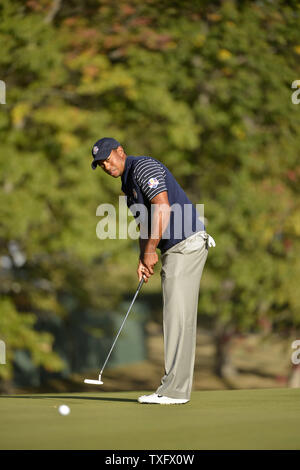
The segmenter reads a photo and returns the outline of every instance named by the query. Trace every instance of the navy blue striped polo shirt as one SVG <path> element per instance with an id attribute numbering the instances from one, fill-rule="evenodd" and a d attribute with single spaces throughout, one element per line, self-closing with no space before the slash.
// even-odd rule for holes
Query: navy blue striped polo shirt
<path id="1" fill-rule="evenodd" d="M 205 230 L 205 226 L 201 220 L 195 206 L 188 198 L 184 191 L 166 166 L 154 158 L 146 156 L 126 156 L 124 172 L 121 176 L 122 184 L 122 190 L 127 197 L 127 205 L 134 217 L 140 225 L 147 223 L 148 231 L 148 237 L 151 232 L 151 206 L 155 206 L 150 201 L 158 194 L 164 191 L 168 191 L 168 198 L 171 208 L 170 221 L 157 247 L 163 253 L 170 248 L 195 233 L 199 231 Z"/>

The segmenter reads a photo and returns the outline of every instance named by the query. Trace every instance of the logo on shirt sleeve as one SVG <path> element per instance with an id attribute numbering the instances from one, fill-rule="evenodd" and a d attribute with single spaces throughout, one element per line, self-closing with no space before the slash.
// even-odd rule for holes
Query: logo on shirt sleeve
<path id="1" fill-rule="evenodd" d="M 159 182 L 157 178 L 152 178 L 147 182 L 149 183 L 147 183 L 150 188 L 150 189 L 154 189 L 158 186 Z"/>
<path id="2" fill-rule="evenodd" d="M 133 189 L 133 193 L 134 199 L 137 199 L 137 193 L 135 189 Z"/>

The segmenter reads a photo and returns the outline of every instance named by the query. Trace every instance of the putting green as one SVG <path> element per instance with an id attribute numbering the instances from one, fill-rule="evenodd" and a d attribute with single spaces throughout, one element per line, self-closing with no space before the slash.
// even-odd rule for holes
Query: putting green
<path id="1" fill-rule="evenodd" d="M 0 396 L 0 449 L 110 449 L 114 450 L 151 449 L 187 449 L 191 450 L 206 449 L 300 449 L 299 429 L 300 415 L 300 389 L 281 389 L 198 391 L 193 392 L 190 403 L 182 405 L 152 405 L 140 404 L 136 401 L 137 397 L 146 392 L 101 392 Z M 70 406 L 71 412 L 68 416 L 61 416 L 57 410 L 62 403 Z"/>

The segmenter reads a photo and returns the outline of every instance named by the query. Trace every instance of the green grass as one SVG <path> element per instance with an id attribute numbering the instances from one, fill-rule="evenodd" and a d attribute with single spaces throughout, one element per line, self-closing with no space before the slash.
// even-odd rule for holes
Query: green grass
<path id="1" fill-rule="evenodd" d="M 299 429 L 300 417 L 300 389 L 281 389 L 198 391 L 193 392 L 190 403 L 182 405 L 153 405 L 139 404 L 136 400 L 142 392 L 102 392 L 0 396 L 0 449 L 110 449 L 114 450 L 133 449 L 163 449 L 167 450 L 184 449 L 194 450 L 203 449 L 300 449 Z M 71 409 L 70 415 L 64 417 L 57 412 L 60 404 L 67 404 Z"/>

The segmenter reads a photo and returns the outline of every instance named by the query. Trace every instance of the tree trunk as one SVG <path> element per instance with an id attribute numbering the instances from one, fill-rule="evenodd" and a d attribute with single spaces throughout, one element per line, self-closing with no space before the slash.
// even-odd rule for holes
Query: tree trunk
<path id="1" fill-rule="evenodd" d="M 227 386 L 232 387 L 231 379 L 234 379 L 238 374 L 236 369 L 232 362 L 231 357 L 231 341 L 234 335 L 234 330 L 232 326 L 227 325 L 223 325 L 217 327 L 215 334 L 216 357 L 215 358 L 215 374 L 219 377 L 225 382 Z"/>
<path id="2" fill-rule="evenodd" d="M 288 387 L 293 388 L 300 388 L 300 364 L 296 365 L 292 365 L 292 367 L 290 375 L 288 381 Z"/>

